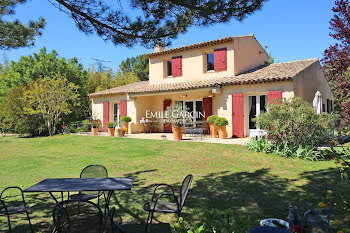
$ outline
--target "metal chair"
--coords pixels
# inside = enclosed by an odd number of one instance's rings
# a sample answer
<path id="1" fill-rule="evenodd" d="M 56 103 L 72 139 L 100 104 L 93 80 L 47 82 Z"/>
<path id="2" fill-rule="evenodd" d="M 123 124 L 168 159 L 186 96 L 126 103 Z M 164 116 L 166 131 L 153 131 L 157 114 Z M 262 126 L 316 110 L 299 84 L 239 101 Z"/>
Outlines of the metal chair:
<path id="1" fill-rule="evenodd" d="M 193 175 L 189 174 L 183 181 L 181 186 L 180 191 L 178 196 L 175 195 L 173 187 L 167 184 L 158 184 L 154 190 L 152 200 L 144 204 L 143 209 L 144 210 L 149 212 L 145 229 L 145 232 L 150 232 L 152 222 L 153 218 L 154 212 L 161 213 L 176 213 L 180 218 L 181 212 L 183 207 L 190 187 L 193 179 Z M 170 188 L 171 193 L 164 192 L 156 196 L 157 189 L 163 186 Z M 161 201 L 164 197 L 173 198 L 173 202 L 169 202 Z"/>
<path id="2" fill-rule="evenodd" d="M 80 175 L 80 178 L 101 178 L 108 177 L 108 173 L 107 170 L 104 166 L 100 165 L 89 165 L 83 169 Z M 69 195 L 69 200 L 84 201 L 92 200 L 93 199 L 98 198 L 98 205 L 100 205 L 100 196 L 105 193 L 103 192 L 94 192 L 90 191 L 92 192 L 80 192 L 77 194 Z"/>
<path id="3" fill-rule="evenodd" d="M 12 232 L 11 224 L 10 219 L 10 215 L 16 214 L 19 213 L 26 213 L 30 228 L 32 233 L 34 232 L 32 226 L 28 212 L 29 206 L 25 201 L 23 191 L 21 188 L 13 186 L 9 187 L 8 187 L 3 190 L 0 195 L 0 205 L 1 203 L 0 210 L 0 216 L 7 216 L 9 231 L 10 232 Z M 21 192 L 22 200 L 14 204 L 6 204 L 5 200 L 3 199 L 3 195 L 5 192 L 6 191 L 11 189 L 16 189 L 20 191 Z"/>
<path id="4" fill-rule="evenodd" d="M 54 227 L 53 233 L 82 233 L 80 232 L 89 233 L 102 233 L 104 229 L 103 213 L 102 212 L 98 205 L 89 201 L 79 201 L 68 200 L 61 202 L 57 203 L 53 210 L 53 219 Z"/>

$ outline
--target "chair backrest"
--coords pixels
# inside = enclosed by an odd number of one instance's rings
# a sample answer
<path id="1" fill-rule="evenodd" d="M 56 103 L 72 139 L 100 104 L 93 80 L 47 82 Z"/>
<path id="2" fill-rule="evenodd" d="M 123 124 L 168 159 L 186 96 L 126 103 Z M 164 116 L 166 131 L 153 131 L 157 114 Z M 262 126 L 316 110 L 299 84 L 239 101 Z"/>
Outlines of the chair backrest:
<path id="1" fill-rule="evenodd" d="M 108 177 L 108 173 L 106 168 L 104 166 L 100 165 L 90 165 L 86 167 L 81 171 L 80 178 L 101 178 Z"/>
<path id="2" fill-rule="evenodd" d="M 99 233 L 103 231 L 103 214 L 100 208 L 95 204 L 89 201 L 79 201 L 67 200 L 56 204 L 53 210 L 53 220 L 55 228 L 57 233 L 75 233 L 82 232 L 86 233 L 93 232 Z"/>
<path id="3" fill-rule="evenodd" d="M 180 207 L 180 211 L 181 211 L 183 207 L 189 190 L 193 179 L 193 175 L 189 174 L 190 175 L 187 175 L 183 181 L 181 186 L 178 200 L 179 202 Z"/>

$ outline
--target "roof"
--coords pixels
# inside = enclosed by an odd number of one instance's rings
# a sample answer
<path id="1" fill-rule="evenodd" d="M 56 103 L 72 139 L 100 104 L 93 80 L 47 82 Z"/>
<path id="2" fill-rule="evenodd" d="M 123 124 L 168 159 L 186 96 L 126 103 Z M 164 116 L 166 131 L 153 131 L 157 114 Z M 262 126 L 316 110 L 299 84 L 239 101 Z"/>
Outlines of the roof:
<path id="1" fill-rule="evenodd" d="M 236 38 L 240 38 L 251 37 L 255 38 L 254 34 L 250 34 L 252 35 L 234 36 L 229 37 L 213 40 L 204 42 L 190 45 L 186 46 L 169 49 L 157 52 L 155 52 L 147 54 L 149 58 L 150 57 L 154 57 L 155 56 L 168 54 L 176 52 L 184 51 L 192 49 L 205 47 L 220 44 L 230 42 L 234 40 Z"/>
<path id="2" fill-rule="evenodd" d="M 310 59 L 290 62 L 282 63 L 277 63 L 265 66 L 262 66 L 244 73 L 235 76 L 231 76 L 216 78 L 207 78 L 190 81 L 176 82 L 168 83 L 150 84 L 149 81 L 141 81 L 122 86 L 93 93 L 88 96 L 93 97 L 115 94 L 131 94 L 148 93 L 165 92 L 195 89 L 213 87 L 217 85 L 227 86 L 230 85 L 238 85 L 262 83 L 291 80 L 298 74 L 313 64 L 319 61 L 317 57 L 313 59 Z"/>

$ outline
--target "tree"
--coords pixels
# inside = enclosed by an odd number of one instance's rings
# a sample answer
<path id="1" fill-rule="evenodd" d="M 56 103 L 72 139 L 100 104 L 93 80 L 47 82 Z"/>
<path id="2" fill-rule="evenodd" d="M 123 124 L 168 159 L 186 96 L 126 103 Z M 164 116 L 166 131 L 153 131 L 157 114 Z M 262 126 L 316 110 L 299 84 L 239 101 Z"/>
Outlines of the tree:
<path id="1" fill-rule="evenodd" d="M 22 56 L 18 62 L 13 62 L 11 63 L 9 72 L 7 76 L 0 80 L 0 96 L 5 96 L 7 92 L 16 86 L 24 86 L 43 77 L 52 78 L 59 76 L 67 78 L 68 81 L 73 83 L 79 87 L 78 91 L 80 95 L 80 104 L 74 109 L 70 115 L 66 117 L 65 122 L 81 120 L 85 119 L 90 115 L 89 100 L 85 87 L 88 78 L 87 73 L 84 69 L 83 65 L 79 63 L 77 58 L 67 59 L 59 57 L 58 53 L 54 49 L 51 53 L 47 53 L 46 49 L 42 48 L 39 53 L 35 53 L 29 56 Z"/>
<path id="2" fill-rule="evenodd" d="M 30 84 L 28 88 L 24 93 L 24 99 L 28 105 L 24 107 L 24 110 L 27 114 L 39 116 L 43 118 L 48 129 L 50 137 L 54 135 L 56 130 L 56 126 L 59 121 L 62 115 L 68 115 L 71 111 L 72 107 L 78 104 L 79 95 L 77 92 L 77 88 L 78 88 L 75 84 L 68 82 L 68 79 L 58 76 L 54 79 L 44 78 L 40 79 Z"/>
<path id="3" fill-rule="evenodd" d="M 23 98 L 24 93 L 28 88 L 25 86 L 18 86 L 11 89 L 3 99 L 0 103 L 0 133 L 6 133 L 6 132 L 22 134 L 26 134 L 30 136 L 34 136 L 45 135 L 47 132 L 41 116 L 25 114 L 24 107 L 29 105 Z"/>
<path id="4" fill-rule="evenodd" d="M 122 74 L 119 69 L 116 75 L 115 80 L 115 84 L 116 88 L 118 86 L 126 85 L 131 83 L 140 81 L 134 72 L 127 72 Z"/>
<path id="5" fill-rule="evenodd" d="M 109 40 L 116 45 L 121 44 L 131 46 L 138 44 L 148 47 L 153 46 L 157 40 L 163 41 L 165 45 L 169 45 L 171 39 L 175 39 L 178 34 L 186 32 L 188 28 L 193 25 L 198 26 L 203 26 L 227 22 L 234 18 L 241 21 L 247 16 L 260 9 L 266 0 L 162 0 L 141 0 L 125 1 L 130 5 L 123 5 L 123 1 L 81 0 L 56 0 L 56 7 L 60 9 L 65 9 L 64 12 L 75 20 L 77 27 L 86 34 L 91 34 L 95 33 L 105 40 Z M 137 16 L 131 17 L 129 12 L 136 12 Z"/>
<path id="6" fill-rule="evenodd" d="M 349 128 L 350 120 L 350 75 L 349 71 L 350 63 L 350 25 L 349 27 L 350 19 L 350 4 L 349 0 L 337 0 L 333 9 L 334 15 L 330 22 L 331 37 L 338 41 L 335 45 L 331 45 L 324 53 L 324 57 L 322 61 L 324 65 L 325 74 L 328 81 L 335 96 L 334 111 L 338 116 L 341 128 Z"/>
<path id="7" fill-rule="evenodd" d="M 139 80 L 143 81 L 147 81 L 149 78 L 149 60 L 147 55 L 143 54 L 136 57 L 127 58 L 123 61 L 121 63 L 119 67 L 120 70 L 122 74 L 124 74 L 132 72 L 137 76 Z"/>
<path id="8" fill-rule="evenodd" d="M 115 87 L 115 79 L 111 69 L 109 70 L 97 71 L 94 65 L 90 66 L 87 72 L 88 74 L 88 80 L 86 86 L 87 93 L 91 93 Z"/>
<path id="9" fill-rule="evenodd" d="M 31 21 L 26 25 L 22 23 L 18 20 L 11 22 L 3 20 L 4 16 L 13 15 L 15 11 L 14 12 L 15 5 L 23 3 L 27 0 L 2 0 L 0 4 L 0 49 L 6 49 L 24 47 L 34 45 L 34 40 L 36 36 L 40 36 L 45 25 L 45 21 L 44 18 L 41 18 L 37 21 Z"/>

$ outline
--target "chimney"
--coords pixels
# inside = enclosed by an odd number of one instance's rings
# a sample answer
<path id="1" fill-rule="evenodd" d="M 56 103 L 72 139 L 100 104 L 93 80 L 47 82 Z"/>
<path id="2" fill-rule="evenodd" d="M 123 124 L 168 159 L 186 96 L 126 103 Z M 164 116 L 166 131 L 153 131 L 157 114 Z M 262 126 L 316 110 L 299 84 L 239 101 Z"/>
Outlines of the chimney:
<path id="1" fill-rule="evenodd" d="M 155 44 L 155 48 L 154 52 L 160 52 L 165 50 L 165 47 L 163 42 L 159 41 L 158 40 Z"/>

